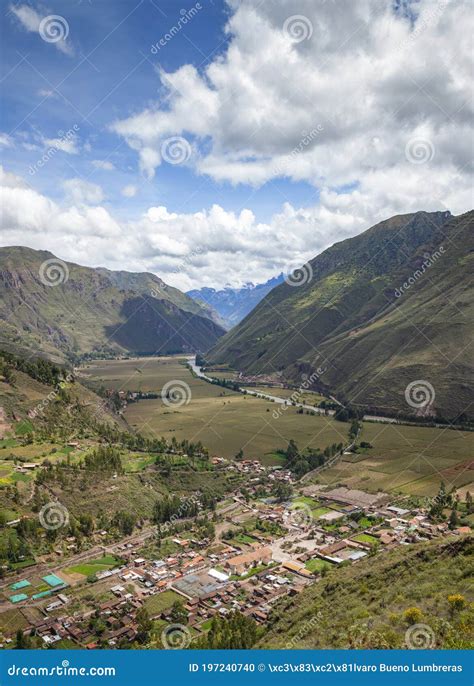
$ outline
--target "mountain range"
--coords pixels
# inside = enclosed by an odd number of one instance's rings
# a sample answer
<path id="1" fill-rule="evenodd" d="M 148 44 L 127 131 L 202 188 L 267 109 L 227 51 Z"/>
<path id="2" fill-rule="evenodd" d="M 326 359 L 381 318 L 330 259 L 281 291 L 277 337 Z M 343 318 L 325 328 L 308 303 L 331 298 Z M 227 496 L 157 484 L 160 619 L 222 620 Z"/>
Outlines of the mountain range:
<path id="1" fill-rule="evenodd" d="M 419 212 L 391 217 L 357 236 L 334 245 L 303 266 L 292 283 L 284 282 L 272 290 L 243 321 L 219 340 L 206 356 L 209 363 L 223 363 L 248 374 L 276 374 L 295 384 L 313 373 L 312 386 L 331 393 L 345 403 L 386 414 L 430 415 L 453 418 L 461 414 L 473 416 L 473 381 L 472 346 L 473 320 L 474 211 L 455 217 L 448 212 Z"/>
<path id="2" fill-rule="evenodd" d="M 257 285 L 249 283 L 240 288 L 234 288 L 228 287 L 218 290 L 211 288 L 204 288 L 188 291 L 187 295 L 194 299 L 201 304 L 210 308 L 211 314 L 213 311 L 216 322 L 228 329 L 238 324 L 248 313 L 252 311 L 265 296 L 275 287 L 283 282 L 283 273 L 263 283 Z"/>
<path id="3" fill-rule="evenodd" d="M 189 352 L 198 352 L 206 349 L 224 333 L 224 329 L 209 318 L 208 311 L 177 289 L 170 287 L 154 274 L 113 271 L 102 268 L 91 268 L 60 260 L 48 251 L 38 251 L 23 247 L 0 247 L 0 347 L 21 354 L 42 354 L 56 361 L 73 360 L 85 354 L 110 355 L 130 352 L 139 354 Z"/>

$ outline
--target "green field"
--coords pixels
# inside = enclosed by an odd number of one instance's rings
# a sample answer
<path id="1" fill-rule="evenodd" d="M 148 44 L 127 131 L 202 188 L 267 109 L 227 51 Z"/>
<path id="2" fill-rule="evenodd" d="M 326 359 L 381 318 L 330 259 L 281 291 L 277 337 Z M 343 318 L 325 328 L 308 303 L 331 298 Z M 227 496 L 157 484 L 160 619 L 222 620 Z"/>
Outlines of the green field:
<path id="1" fill-rule="evenodd" d="M 160 392 L 165 382 L 174 380 L 184 382 L 189 386 L 191 395 L 190 402 L 179 407 L 168 407 L 159 399 L 142 400 L 128 406 L 125 416 L 132 427 L 149 436 L 163 436 L 168 439 L 200 441 L 213 453 L 231 458 L 242 448 L 246 457 L 261 459 L 268 464 L 281 464 L 281 457 L 274 457 L 274 449 L 286 447 L 291 438 L 295 438 L 302 449 L 307 446 L 323 448 L 332 443 L 346 441 L 348 427 L 329 418 L 296 414 L 296 408 L 289 408 L 275 419 L 271 414 L 278 406 L 273 402 L 234 392 L 194 377 L 184 363 L 185 357 L 175 356 L 119 360 L 93 361 L 81 368 L 81 373 L 87 375 L 89 380 L 109 388 Z M 127 469 L 134 467 L 130 464 Z"/>
<path id="2" fill-rule="evenodd" d="M 144 606 L 151 616 L 155 616 L 171 608 L 176 601 L 183 601 L 183 597 L 171 590 L 167 590 L 149 597 L 145 602 Z"/>
<path id="3" fill-rule="evenodd" d="M 363 543 L 373 544 L 378 542 L 377 538 L 369 534 L 362 533 L 355 536 L 354 536 L 352 540 Z"/>
<path id="4" fill-rule="evenodd" d="M 354 464 L 349 455 L 332 468 L 319 474 L 319 482 L 329 484 L 342 483 L 353 488 L 360 488 L 374 492 L 378 490 L 395 491 L 417 496 L 431 496 L 437 492 L 440 481 L 444 480 L 448 487 L 460 488 L 473 482 L 472 456 L 474 451 L 474 433 L 447 429 L 364 422 L 360 438 L 371 443 L 373 447 Z"/>
<path id="5" fill-rule="evenodd" d="M 81 574 L 85 576 L 89 576 L 105 570 L 111 569 L 120 564 L 121 560 L 111 555 L 107 555 L 99 559 L 96 559 L 65 569 L 65 574 Z"/>
<path id="6" fill-rule="evenodd" d="M 329 569 L 331 565 L 327 562 L 321 559 L 317 558 L 312 559 L 307 561 L 305 565 L 306 569 L 307 569 L 311 572 L 315 573 L 316 572 L 320 572 L 324 569 Z"/>

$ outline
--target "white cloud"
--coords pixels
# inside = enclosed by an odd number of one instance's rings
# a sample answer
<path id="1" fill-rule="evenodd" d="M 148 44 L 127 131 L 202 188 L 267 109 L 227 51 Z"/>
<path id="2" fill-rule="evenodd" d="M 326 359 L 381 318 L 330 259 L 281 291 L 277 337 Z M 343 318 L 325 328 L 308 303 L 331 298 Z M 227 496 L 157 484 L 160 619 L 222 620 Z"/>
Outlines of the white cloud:
<path id="1" fill-rule="evenodd" d="M 135 196 L 138 190 L 136 186 L 131 184 L 122 188 L 121 193 L 124 197 L 131 198 Z"/>
<path id="2" fill-rule="evenodd" d="M 226 28 L 230 40 L 225 53 L 217 55 L 201 73 L 189 63 L 170 73 L 158 71 L 168 95 L 163 105 L 158 104 L 110 125 L 138 153 L 141 170 L 151 177 L 161 161 L 160 146 L 166 137 L 181 135 L 201 151 L 190 159 L 197 173 L 209 175 L 216 181 L 259 186 L 277 177 L 308 182 L 318 188 L 334 189 L 358 184 L 361 207 L 356 212 L 364 214 L 364 205 L 373 207 L 377 216 L 427 206 L 457 196 L 458 211 L 468 209 L 460 202 L 470 184 L 472 165 L 469 148 L 464 142 L 472 137 L 472 105 L 469 98 L 472 69 L 470 44 L 474 23 L 471 3 L 466 0 L 420 0 L 410 6 L 419 14 L 413 26 L 402 9 L 395 11 L 393 2 L 378 0 L 343 0 L 337 3 L 300 0 L 297 11 L 311 23 L 312 33 L 309 39 L 297 42 L 283 29 L 286 19 L 295 13 L 294 0 L 275 0 L 271 2 L 227 0 L 233 12 Z M 433 146 L 435 154 L 426 164 L 417 165 L 406 157 L 406 145 L 419 138 Z M 381 192 L 381 179 L 390 178 L 396 185 Z M 455 179 L 461 186 L 457 189 L 449 188 L 445 182 Z M 433 188 L 442 195 L 428 193 Z"/>
<path id="3" fill-rule="evenodd" d="M 4 134 L 0 133 L 0 146 L 7 147 L 13 147 L 13 141 L 11 137 L 7 134 Z"/>
<path id="4" fill-rule="evenodd" d="M 202 286 L 222 287 L 228 284 L 237 286 L 249 281 L 262 282 L 292 266 L 303 263 L 334 243 L 354 235 L 397 212 L 396 208 L 402 199 L 407 211 L 444 209 L 443 203 L 433 199 L 439 194 L 446 198 L 448 206 L 455 208 L 468 200 L 456 174 L 440 178 L 433 188 L 420 189 L 419 202 L 410 202 L 410 188 L 416 181 L 416 171 L 400 180 L 392 169 L 383 174 L 376 173 L 367 183 L 372 188 L 369 195 L 364 185 L 345 194 L 337 193 L 327 188 L 321 190 L 319 205 L 298 209 L 287 203 L 267 222 L 260 222 L 249 208 L 236 213 L 227 210 L 216 204 L 208 209 L 190 213 L 170 212 L 165 206 L 153 206 L 131 221 L 119 221 L 102 205 L 103 193 L 100 187 L 79 179 L 70 179 L 65 183 L 67 198 L 65 205 L 61 206 L 29 187 L 18 177 L 0 170 L 3 179 L 0 200 L 3 210 L 0 227 L 1 244 L 21 244 L 40 249 L 47 248 L 62 258 L 88 265 L 135 271 L 152 271 L 169 283 L 184 290 Z M 387 214 L 381 213 L 380 206 L 388 207 Z"/>
<path id="5" fill-rule="evenodd" d="M 92 163 L 93 166 L 98 169 L 107 171 L 111 171 L 115 169 L 114 165 L 110 161 L 104 160 L 93 160 Z"/>
<path id="6" fill-rule="evenodd" d="M 22 27 L 28 32 L 37 33 L 40 37 L 47 36 L 45 42 L 51 43 L 60 51 L 70 56 L 74 54 L 72 46 L 67 39 L 69 31 L 69 26 L 67 21 L 64 17 L 56 15 L 49 15 L 45 13 L 39 14 L 35 9 L 28 5 L 15 5 L 11 4 L 9 7 L 10 12 L 15 15 Z"/>
<path id="7" fill-rule="evenodd" d="M 69 199 L 78 204 L 99 204 L 104 198 L 103 189 L 98 185 L 78 178 L 75 178 L 64 181 L 63 186 Z"/>
<path id="8" fill-rule="evenodd" d="M 61 138 L 43 139 L 43 145 L 50 148 L 54 148 L 68 154 L 79 154 L 77 137 L 73 136 L 67 137 L 65 136 Z"/>

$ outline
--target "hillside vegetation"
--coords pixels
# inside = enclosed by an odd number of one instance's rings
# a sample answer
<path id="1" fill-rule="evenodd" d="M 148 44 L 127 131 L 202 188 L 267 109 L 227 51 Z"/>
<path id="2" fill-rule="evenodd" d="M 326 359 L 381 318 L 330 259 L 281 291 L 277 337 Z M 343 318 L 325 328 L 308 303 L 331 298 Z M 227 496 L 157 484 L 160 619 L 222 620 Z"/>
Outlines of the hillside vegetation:
<path id="1" fill-rule="evenodd" d="M 473 416 L 473 370 L 471 349 L 474 317 L 472 291 L 474 256 L 474 211 L 455 218 L 447 212 L 419 213 L 396 216 L 373 227 L 361 235 L 334 245 L 303 267 L 301 286 L 280 284 L 236 327 L 224 336 L 206 356 L 210 363 L 225 363 L 250 374 L 273 374 L 280 371 L 290 381 L 301 383 L 302 374 L 318 371 L 314 387 L 331 392 L 343 402 L 386 414 L 420 414 L 419 410 L 408 405 L 405 398 L 405 389 L 410 382 L 421 379 L 434 386 L 435 397 L 422 413 L 452 419 L 462 415 Z"/>
<path id="2" fill-rule="evenodd" d="M 469 535 L 463 538 L 455 537 L 449 542 L 439 540 L 400 548 L 362 561 L 353 566 L 337 568 L 331 571 L 318 582 L 305 589 L 297 598 L 287 599 L 275 608 L 269 630 L 260 641 L 257 647 L 266 648 L 404 648 L 410 641 L 411 632 L 417 632 L 424 643 L 416 647 L 466 648 L 474 646 L 474 617 L 471 584 L 473 569 L 474 540 Z"/>
<path id="3" fill-rule="evenodd" d="M 204 350 L 225 331 L 208 317 L 208 313 L 196 302 L 178 290 L 167 285 L 155 275 L 144 273 L 115 272 L 100 268 L 94 269 L 60 261 L 49 252 L 20 247 L 0 248 L 0 344 L 2 348 L 21 354 L 43 354 L 57 361 L 74 360 L 86 354 L 109 355 L 130 352 L 145 354 Z M 44 266 L 50 260 L 51 267 Z"/>

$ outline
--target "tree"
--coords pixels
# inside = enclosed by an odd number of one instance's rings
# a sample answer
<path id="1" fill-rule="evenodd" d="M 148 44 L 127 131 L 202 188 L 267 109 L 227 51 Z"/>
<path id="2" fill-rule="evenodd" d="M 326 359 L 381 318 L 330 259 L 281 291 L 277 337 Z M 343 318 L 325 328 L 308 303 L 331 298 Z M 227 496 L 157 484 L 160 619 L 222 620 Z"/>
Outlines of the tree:
<path id="1" fill-rule="evenodd" d="M 235 460 L 240 461 L 244 459 L 244 455 L 243 450 L 241 447 L 238 452 L 235 456 Z"/>
<path id="2" fill-rule="evenodd" d="M 176 600 L 173 605 L 170 612 L 170 616 L 173 622 L 181 624 L 187 624 L 188 618 L 188 613 L 185 609 L 181 600 Z"/>
<path id="3" fill-rule="evenodd" d="M 18 629 L 16 636 L 15 648 L 18 649 L 27 649 L 30 647 L 31 643 L 29 637 L 25 635 L 21 629 Z"/>
<path id="4" fill-rule="evenodd" d="M 143 644 L 149 641 L 149 634 L 152 628 L 153 624 L 145 607 L 143 607 L 138 610 L 136 617 L 138 627 L 136 639 L 139 643 Z"/>
<path id="5" fill-rule="evenodd" d="M 448 525 L 451 530 L 455 529 L 458 525 L 459 521 L 457 512 L 455 508 L 453 508 L 450 515 Z"/>
<path id="6" fill-rule="evenodd" d="M 276 498 L 278 502 L 283 502 L 288 501 L 292 494 L 293 489 L 290 483 L 284 482 L 277 482 L 272 489 L 272 493 Z"/>

